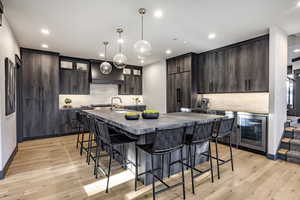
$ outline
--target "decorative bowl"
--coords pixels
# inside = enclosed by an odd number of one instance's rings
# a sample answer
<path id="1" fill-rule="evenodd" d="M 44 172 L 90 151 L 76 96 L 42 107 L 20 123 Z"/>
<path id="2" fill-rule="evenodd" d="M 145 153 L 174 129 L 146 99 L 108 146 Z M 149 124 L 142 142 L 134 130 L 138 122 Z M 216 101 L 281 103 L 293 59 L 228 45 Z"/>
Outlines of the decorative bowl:
<path id="1" fill-rule="evenodd" d="M 142 117 L 145 119 L 158 119 L 159 117 L 159 112 L 158 111 L 150 110 L 146 110 L 142 113 Z"/>
<path id="2" fill-rule="evenodd" d="M 125 119 L 128 120 L 139 120 L 140 116 L 139 113 L 126 113 L 125 115 Z"/>

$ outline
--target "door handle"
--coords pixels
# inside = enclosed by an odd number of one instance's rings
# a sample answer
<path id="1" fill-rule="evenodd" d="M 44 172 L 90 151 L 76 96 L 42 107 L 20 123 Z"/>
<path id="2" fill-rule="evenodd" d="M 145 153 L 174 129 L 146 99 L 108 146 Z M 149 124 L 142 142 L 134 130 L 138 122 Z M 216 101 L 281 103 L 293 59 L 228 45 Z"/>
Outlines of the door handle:
<path id="1" fill-rule="evenodd" d="M 180 88 L 177 88 L 176 91 L 177 95 L 176 93 L 177 97 L 177 103 L 181 103 L 181 92 Z"/>
<path id="2" fill-rule="evenodd" d="M 248 90 L 251 90 L 251 79 L 249 79 L 248 82 L 249 82 L 248 85 Z"/>
<path id="3" fill-rule="evenodd" d="M 247 92 L 248 88 L 248 80 L 245 80 L 245 89 Z"/>

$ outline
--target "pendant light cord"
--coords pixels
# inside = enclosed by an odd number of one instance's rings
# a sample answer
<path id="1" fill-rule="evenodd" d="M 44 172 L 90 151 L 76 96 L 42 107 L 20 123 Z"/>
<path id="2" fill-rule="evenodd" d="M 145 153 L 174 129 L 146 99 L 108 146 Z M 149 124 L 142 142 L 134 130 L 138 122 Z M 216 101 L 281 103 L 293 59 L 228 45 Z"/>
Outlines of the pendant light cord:
<path id="1" fill-rule="evenodd" d="M 107 59 L 107 44 L 105 44 L 105 63 Z"/>
<path id="2" fill-rule="evenodd" d="M 122 45 L 123 44 L 119 43 L 119 53 L 123 52 L 122 51 Z M 121 33 L 119 33 L 119 38 L 121 41 L 122 36 L 121 38 Z"/>
<path id="3" fill-rule="evenodd" d="M 143 14 L 141 14 L 141 27 L 142 25 L 141 37 L 142 41 L 144 39 L 143 36 Z"/>

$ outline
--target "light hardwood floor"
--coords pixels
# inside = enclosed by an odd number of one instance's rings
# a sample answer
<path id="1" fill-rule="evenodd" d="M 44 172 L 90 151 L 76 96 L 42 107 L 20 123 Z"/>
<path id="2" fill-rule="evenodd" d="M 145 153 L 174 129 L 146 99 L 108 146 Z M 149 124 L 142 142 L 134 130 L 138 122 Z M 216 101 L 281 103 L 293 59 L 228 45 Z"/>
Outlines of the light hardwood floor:
<path id="1" fill-rule="evenodd" d="M 130 172 L 122 170 L 118 170 L 113 173 L 111 184 L 110 193 L 105 195 L 104 189 L 105 178 L 95 179 L 93 175 L 93 163 L 89 166 L 85 161 L 85 156 L 80 156 L 78 151 L 75 146 L 76 136 L 67 136 L 55 138 L 38 140 L 25 142 L 19 145 L 19 150 L 9 169 L 5 180 L 0 181 L 0 200 L 33 200 L 37 199 L 46 200 L 71 200 L 94 199 L 108 200 L 139 199 L 152 199 L 151 192 L 151 186 L 141 186 L 138 192 L 134 192 L 134 185 L 133 176 Z M 211 183 L 209 173 L 199 177 L 196 180 L 196 195 L 192 195 L 191 190 L 190 172 L 186 171 L 186 183 L 187 199 L 193 199 L 248 200 L 252 199 L 259 200 L 265 200 L 269 199 L 276 200 L 295 200 L 300 199 L 300 165 L 293 164 L 281 161 L 272 161 L 263 156 L 239 150 L 234 149 L 235 167 L 235 172 L 231 171 L 230 164 L 221 167 L 221 178 L 219 181 L 215 175 L 215 183 Z M 182 199 L 182 192 L 180 187 L 175 189 L 158 195 L 158 199 L 171 199 L 173 200 Z M 222 146 L 221 151 L 224 157 L 228 155 L 226 147 Z M 181 179 L 175 175 L 167 182 L 173 182 Z"/>

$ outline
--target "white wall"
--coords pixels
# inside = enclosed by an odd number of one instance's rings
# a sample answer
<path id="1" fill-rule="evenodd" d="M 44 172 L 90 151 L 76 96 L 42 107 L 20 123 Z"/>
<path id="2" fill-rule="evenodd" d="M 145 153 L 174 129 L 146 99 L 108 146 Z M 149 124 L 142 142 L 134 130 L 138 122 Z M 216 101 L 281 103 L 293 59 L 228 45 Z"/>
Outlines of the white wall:
<path id="1" fill-rule="evenodd" d="M 5 70 L 4 61 L 7 56 L 13 62 L 15 62 L 15 54 L 19 54 L 19 47 L 10 28 L 5 16 L 3 18 L 3 24 L 0 28 L 0 170 L 2 170 L 10 156 L 16 146 L 16 114 L 14 113 L 8 116 L 5 116 Z"/>
<path id="2" fill-rule="evenodd" d="M 163 60 L 158 62 L 144 67 L 143 70 L 143 93 L 144 103 L 147 105 L 147 109 L 152 109 L 157 110 L 161 113 L 165 113 L 167 112 L 166 99 L 166 60 Z"/>
<path id="3" fill-rule="evenodd" d="M 270 27 L 270 50 L 269 83 L 269 90 L 270 94 L 269 103 L 269 108 L 270 112 L 269 117 L 269 125 L 268 136 L 269 134 L 268 143 L 268 154 L 275 155 L 278 147 L 280 143 L 280 140 L 284 131 L 284 124 L 287 118 L 287 100 L 286 93 L 287 95 L 286 82 L 287 71 L 288 57 L 288 46 L 287 35 L 284 31 L 277 27 Z"/>
<path id="4" fill-rule="evenodd" d="M 85 106 L 93 104 L 110 104 L 111 102 L 111 97 L 116 96 L 117 96 L 121 97 L 123 106 L 124 105 L 135 105 L 135 100 L 132 98 L 137 97 L 139 97 L 140 101 L 141 101 L 140 104 L 143 104 L 143 97 L 139 95 L 118 95 L 118 85 L 116 84 L 91 84 L 90 87 L 90 95 L 60 95 L 59 98 L 59 104 L 61 108 L 65 103 L 64 101 L 66 97 L 72 99 L 72 104 L 70 104 L 74 107 L 78 107 L 82 105 Z"/>

